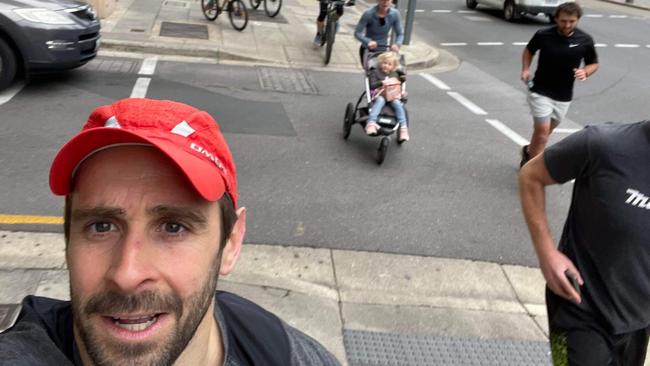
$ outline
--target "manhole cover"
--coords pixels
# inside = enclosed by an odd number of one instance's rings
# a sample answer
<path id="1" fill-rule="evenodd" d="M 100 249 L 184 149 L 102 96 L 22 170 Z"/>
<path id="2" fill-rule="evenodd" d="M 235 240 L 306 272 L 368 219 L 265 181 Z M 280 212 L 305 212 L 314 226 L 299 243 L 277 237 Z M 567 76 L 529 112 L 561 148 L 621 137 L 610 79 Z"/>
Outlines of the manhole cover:
<path id="1" fill-rule="evenodd" d="M 280 13 L 274 17 L 268 17 L 263 9 L 263 3 L 258 9 L 248 8 L 249 14 L 249 21 L 266 22 L 270 22 L 275 23 L 286 24 L 289 22 Z"/>
<path id="2" fill-rule="evenodd" d="M 208 39 L 208 33 L 207 26 L 203 25 L 195 24 L 180 23 L 166 22 L 162 22 L 160 32 L 160 36 L 173 37 L 185 38 L 204 39 Z"/>
<path id="3" fill-rule="evenodd" d="M 488 340 L 473 338 L 458 338 L 427 336 L 412 336 L 390 333 L 383 333 L 354 330 L 344 330 L 344 344 L 348 360 L 350 366 L 386 366 L 390 365 L 411 366 L 429 365 L 434 366 L 481 366 L 485 365 L 504 366 L 534 365 L 547 366 L 551 365 L 549 344 L 545 342 L 494 340 Z"/>
<path id="4" fill-rule="evenodd" d="M 263 89 L 293 93 L 315 94 L 319 93 L 313 80 L 302 70 L 264 67 L 258 67 L 257 70 L 260 84 Z"/>

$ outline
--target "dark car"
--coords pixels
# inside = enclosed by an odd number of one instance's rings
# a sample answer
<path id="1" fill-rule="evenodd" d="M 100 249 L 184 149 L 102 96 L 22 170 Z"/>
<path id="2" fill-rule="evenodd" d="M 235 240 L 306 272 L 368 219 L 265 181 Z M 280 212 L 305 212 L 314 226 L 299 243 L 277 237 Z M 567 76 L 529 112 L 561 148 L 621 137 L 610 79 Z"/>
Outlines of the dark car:
<path id="1" fill-rule="evenodd" d="M 0 0 L 0 91 L 10 85 L 16 74 L 70 69 L 81 66 L 95 57 L 100 41 L 100 22 L 93 8 L 89 5 L 80 1 L 66 0 Z"/>

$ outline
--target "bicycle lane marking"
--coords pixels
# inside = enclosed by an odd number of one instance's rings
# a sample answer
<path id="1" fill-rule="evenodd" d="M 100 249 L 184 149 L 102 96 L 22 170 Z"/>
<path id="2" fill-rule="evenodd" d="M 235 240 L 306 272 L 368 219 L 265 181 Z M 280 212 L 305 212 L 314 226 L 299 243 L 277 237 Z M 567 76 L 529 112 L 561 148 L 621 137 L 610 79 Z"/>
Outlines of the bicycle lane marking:
<path id="1" fill-rule="evenodd" d="M 151 81 L 151 77 L 145 77 L 153 75 L 158 61 L 158 56 L 152 56 L 144 59 L 138 74 L 144 76 L 142 77 L 138 77 L 130 95 L 131 98 L 145 98 Z"/>
<path id="2" fill-rule="evenodd" d="M 15 83 L 11 86 L 0 93 L 0 105 L 2 105 L 8 102 L 23 89 L 26 84 L 24 84 L 26 83 L 21 81 Z"/>
<path id="3" fill-rule="evenodd" d="M 35 224 L 58 225 L 63 224 L 63 217 L 57 216 L 48 216 L 26 215 L 18 215 L 0 214 L 0 224 L 9 224 L 13 225 L 20 224 Z"/>

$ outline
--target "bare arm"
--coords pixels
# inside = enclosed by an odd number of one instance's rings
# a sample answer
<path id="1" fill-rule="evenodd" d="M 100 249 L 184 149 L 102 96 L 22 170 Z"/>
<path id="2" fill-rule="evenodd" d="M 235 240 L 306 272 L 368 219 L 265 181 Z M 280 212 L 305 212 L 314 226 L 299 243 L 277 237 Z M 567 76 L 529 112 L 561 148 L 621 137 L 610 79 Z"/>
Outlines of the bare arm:
<path id="1" fill-rule="evenodd" d="M 582 68 L 578 69 L 575 70 L 575 78 L 579 80 L 585 80 L 590 76 L 596 72 L 598 68 L 598 63 L 586 65 Z"/>
<path id="2" fill-rule="evenodd" d="M 540 265 L 543 274 L 548 286 L 554 293 L 567 299 L 578 303 L 582 300 L 565 276 L 565 270 L 578 279 L 578 281 L 582 286 L 583 282 L 580 274 L 570 259 L 557 249 L 549 228 L 545 207 L 545 186 L 555 184 L 547 169 L 544 160 L 544 153 L 538 155 L 522 168 L 519 175 L 519 186 L 520 196 L 523 212 Z"/>
<path id="3" fill-rule="evenodd" d="M 530 78 L 530 74 L 529 69 L 532 62 L 533 56 L 533 54 L 529 51 L 527 47 L 524 47 L 524 50 L 522 54 L 522 68 L 521 75 L 520 77 L 523 82 L 527 82 Z"/>

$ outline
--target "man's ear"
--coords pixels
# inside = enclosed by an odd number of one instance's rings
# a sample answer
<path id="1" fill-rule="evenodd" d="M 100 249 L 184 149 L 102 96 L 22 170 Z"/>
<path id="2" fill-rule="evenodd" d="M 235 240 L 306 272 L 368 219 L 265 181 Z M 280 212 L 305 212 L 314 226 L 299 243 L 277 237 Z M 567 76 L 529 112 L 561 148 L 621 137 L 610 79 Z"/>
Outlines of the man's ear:
<path id="1" fill-rule="evenodd" d="M 220 275 L 226 275 L 231 272 L 240 254 L 246 229 L 246 210 L 244 206 L 236 210 L 237 220 L 234 225 L 231 233 L 222 252 L 220 269 L 219 271 Z"/>

